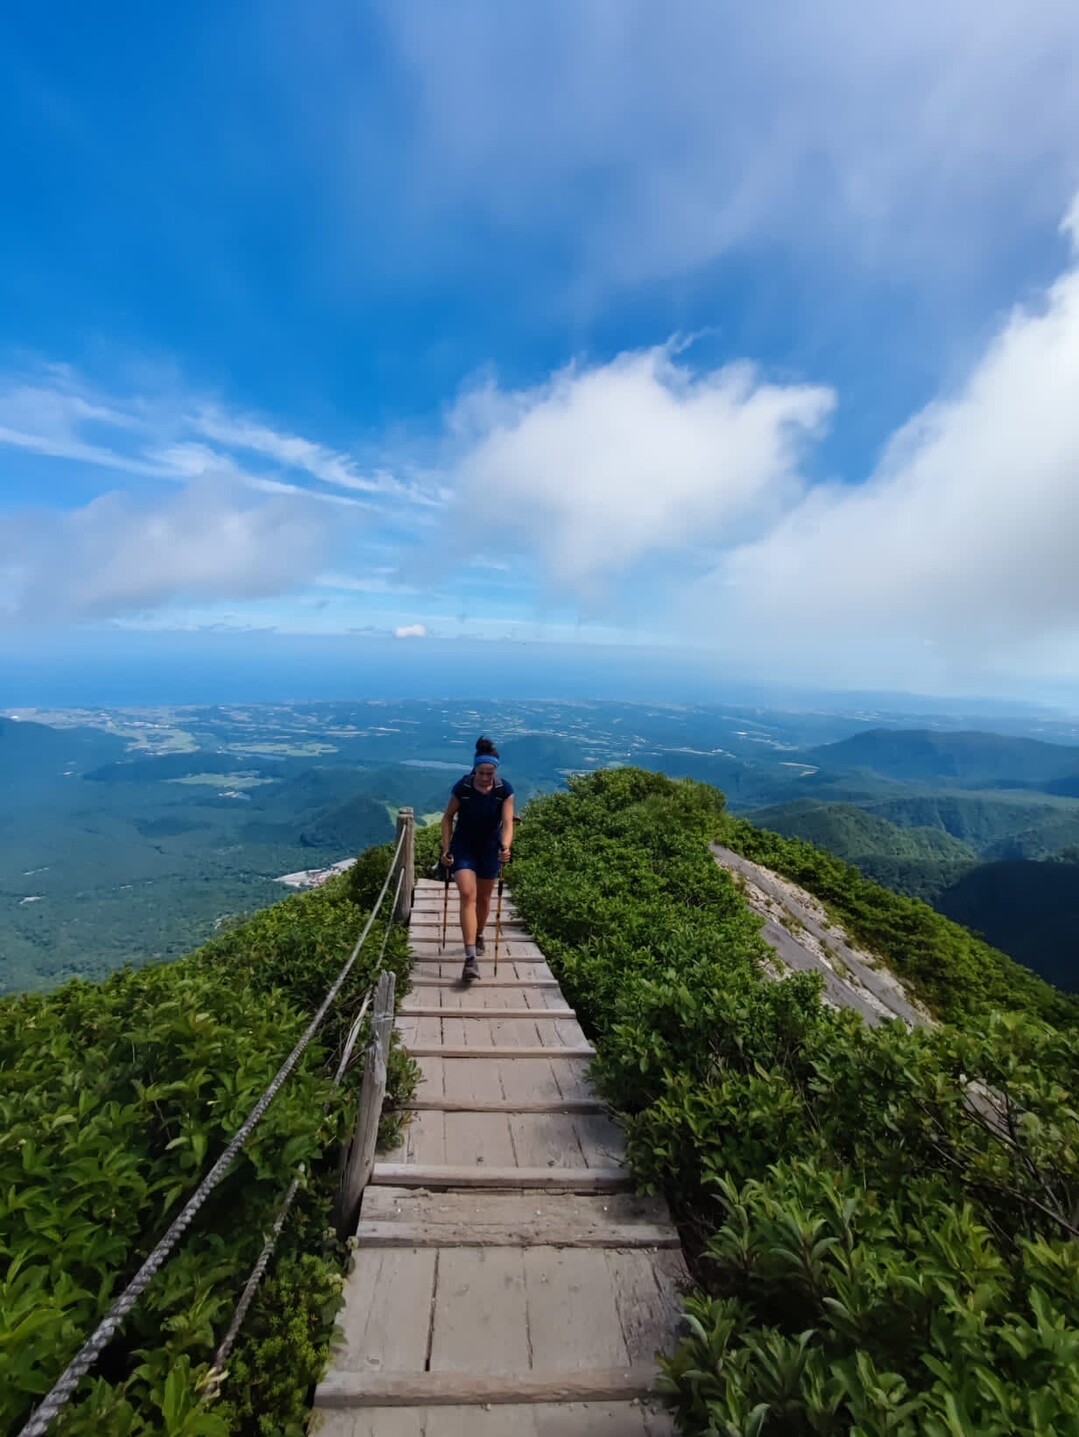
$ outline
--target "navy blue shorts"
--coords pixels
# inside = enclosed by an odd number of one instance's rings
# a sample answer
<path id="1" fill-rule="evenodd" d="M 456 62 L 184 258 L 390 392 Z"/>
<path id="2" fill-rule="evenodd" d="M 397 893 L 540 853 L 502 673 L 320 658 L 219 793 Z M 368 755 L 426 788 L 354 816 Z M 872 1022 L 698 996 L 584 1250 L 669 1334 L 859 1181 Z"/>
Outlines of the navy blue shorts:
<path id="1" fill-rule="evenodd" d="M 464 870 L 474 871 L 478 879 L 489 880 L 498 879 L 500 872 L 500 849 L 496 847 L 478 850 L 463 848 L 459 851 L 451 850 L 454 862 L 453 869 L 454 873 Z"/>

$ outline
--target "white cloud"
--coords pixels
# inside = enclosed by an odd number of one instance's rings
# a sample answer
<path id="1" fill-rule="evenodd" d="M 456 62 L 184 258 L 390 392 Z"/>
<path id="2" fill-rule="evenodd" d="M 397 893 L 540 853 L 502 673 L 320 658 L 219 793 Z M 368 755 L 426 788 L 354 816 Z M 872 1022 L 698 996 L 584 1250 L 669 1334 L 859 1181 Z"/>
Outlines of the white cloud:
<path id="1" fill-rule="evenodd" d="M 622 355 L 606 365 L 566 368 L 537 390 L 507 394 L 490 386 L 463 399 L 452 419 L 461 452 L 457 465 L 459 548 L 470 540 L 478 549 L 489 548 L 493 532 L 502 544 L 516 542 L 537 550 L 556 585 L 591 594 L 652 556 L 669 556 L 706 543 L 729 544 L 776 516 L 798 494 L 797 461 L 800 445 L 823 424 L 833 404 L 827 388 L 767 384 L 746 364 L 698 375 L 679 361 L 669 346 Z"/>
<path id="2" fill-rule="evenodd" d="M 423 624 L 417 623 L 395 627 L 394 636 L 399 639 L 418 638 L 423 638 L 428 636 L 428 628 Z"/>
<path id="3" fill-rule="evenodd" d="M 86 386 L 79 385 L 69 371 L 55 365 L 35 381 L 27 381 L 18 376 L 0 388 L 0 447 L 10 447 L 49 458 L 65 460 L 148 477 L 168 477 L 168 471 L 159 462 L 98 442 L 102 427 L 121 432 L 126 443 L 131 431 L 140 427 L 137 418 L 99 402 Z"/>
<path id="4" fill-rule="evenodd" d="M 414 594 L 420 592 L 415 586 L 397 582 L 394 570 L 374 569 L 363 575 L 331 573 L 321 575 L 315 580 L 317 587 L 347 593 L 380 594 Z"/>
<path id="5" fill-rule="evenodd" d="M 400 165 L 413 178 L 417 204 L 461 205 L 486 212 L 499 225 L 571 235 L 571 255 L 602 283 L 662 275 L 703 264 L 748 238 L 819 247 L 890 273 L 897 266 L 926 284 L 945 273 L 956 284 L 998 261 L 1013 239 L 1056 214 L 1079 174 L 1079 16 L 1073 0 L 910 2 L 885 9 L 853 0 L 814 5 L 792 0 L 754 7 L 673 0 L 660 10 L 647 0 L 564 0 L 550 5 L 508 7 L 497 0 L 383 2 L 384 18 L 413 86 L 413 132 Z"/>
<path id="6" fill-rule="evenodd" d="M 350 455 L 181 393 L 103 397 L 73 370 L 54 364 L 31 378 L 19 374 L 0 380 L 0 446 L 131 476 L 182 481 L 199 476 L 222 476 L 263 492 L 302 493 L 340 505 L 375 508 L 381 503 L 431 505 L 438 498 L 381 470 L 366 476 Z"/>
<path id="7" fill-rule="evenodd" d="M 769 534 L 733 552 L 707 584 L 691 592 L 687 612 L 707 615 L 714 634 L 739 633 L 792 671 L 875 682 L 978 681 L 995 673 L 1079 675 L 1079 236 L 1071 228 L 1077 251 L 1073 266 L 1051 287 L 1042 305 L 1014 311 L 958 391 L 927 408 L 894 437 L 875 472 L 860 487 L 821 487 L 808 494 Z"/>
<path id="8" fill-rule="evenodd" d="M 252 452 L 271 459 L 285 467 L 298 469 L 329 485 L 366 494 L 391 494 L 401 497 L 413 492 L 387 472 L 380 471 L 373 475 L 362 474 L 352 458 L 304 438 L 279 431 L 242 416 L 232 416 L 216 408 L 201 409 L 191 420 L 191 426 L 198 434 L 229 447 Z"/>
<path id="9" fill-rule="evenodd" d="M 1037 302 L 1013 310 L 958 387 L 916 415 L 892 437 L 872 473 L 811 485 L 799 476 L 800 451 L 827 421 L 834 399 L 827 388 L 766 383 L 745 364 L 700 374 L 672 346 L 622 355 L 606 365 L 568 367 L 537 389 L 508 393 L 491 384 L 465 397 L 450 417 L 458 496 L 450 550 L 461 560 L 490 551 L 494 534 L 502 552 L 535 554 L 548 581 L 610 617 L 647 617 L 649 628 L 712 648 L 719 661 L 823 684 L 991 689 L 1024 676 L 1079 677 L 1079 200 L 1062 226 L 1075 245 L 1072 264 Z"/>
<path id="10" fill-rule="evenodd" d="M 69 511 L 32 511 L 6 517 L 0 532 L 0 615 L 12 623 L 45 623 L 139 613 L 178 600 L 253 598 L 291 591 L 311 578 L 332 554 L 339 529 L 327 512 L 291 496 L 259 501 L 233 485 L 196 480 L 163 502 L 148 503 L 114 492 Z"/>

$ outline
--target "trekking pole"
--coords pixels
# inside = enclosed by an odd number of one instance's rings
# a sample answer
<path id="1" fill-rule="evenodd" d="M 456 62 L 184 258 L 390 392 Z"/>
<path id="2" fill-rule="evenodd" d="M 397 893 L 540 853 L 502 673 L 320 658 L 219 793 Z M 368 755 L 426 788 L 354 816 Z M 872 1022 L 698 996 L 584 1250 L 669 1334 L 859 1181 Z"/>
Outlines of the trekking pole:
<path id="1" fill-rule="evenodd" d="M 439 950 L 440 954 L 444 951 L 446 943 L 448 916 L 448 901 L 451 871 L 450 867 L 444 863 L 441 863 L 444 883 L 444 897 L 442 921 L 442 930 L 441 941 Z"/>
<path id="2" fill-rule="evenodd" d="M 501 934 L 501 923 L 502 901 L 504 883 L 503 868 L 500 869 L 497 892 L 495 949 L 494 950 L 494 977 L 497 978 L 499 953 Z"/>

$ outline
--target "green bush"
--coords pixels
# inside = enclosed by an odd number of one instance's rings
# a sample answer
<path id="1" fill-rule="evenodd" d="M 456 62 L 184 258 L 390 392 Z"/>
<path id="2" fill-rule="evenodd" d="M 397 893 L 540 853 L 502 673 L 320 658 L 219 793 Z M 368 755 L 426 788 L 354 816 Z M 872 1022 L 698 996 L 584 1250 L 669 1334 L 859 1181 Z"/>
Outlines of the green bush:
<path id="1" fill-rule="evenodd" d="M 370 909 L 376 901 L 389 872 L 395 851 L 395 843 L 389 843 L 366 849 L 346 873 L 347 891 L 352 901 L 362 908 Z M 392 899 L 391 891 L 387 901 Z"/>
<path id="2" fill-rule="evenodd" d="M 938 966 L 932 989 L 958 1024 L 910 1032 L 898 1022 L 869 1029 L 856 1015 L 824 1007 L 815 978 L 765 978 L 760 926 L 708 849 L 709 839 L 733 833 L 719 796 L 700 786 L 630 769 L 592 775 L 529 805 L 512 879 L 515 899 L 597 1045 L 596 1078 L 626 1127 L 629 1159 L 640 1187 L 667 1194 L 692 1241 L 698 1290 L 688 1302 L 690 1334 L 666 1369 L 666 1393 L 683 1431 L 694 1434 L 840 1434 L 1025 1434 L 1047 1437 L 1079 1432 L 1079 1118 L 1071 1096 L 1079 1084 L 1079 1036 L 1037 1016 L 1055 1009 L 1047 985 L 1017 984 L 1018 1013 L 993 1008 L 984 986 L 1007 972 L 954 934 L 935 956 L 931 932 L 890 901 L 843 864 L 828 869 L 832 907 L 860 914 L 864 932 L 889 932 L 896 950 Z M 758 839 L 740 824 L 735 845 L 767 862 L 773 835 Z M 812 861 L 802 856 L 802 873 L 820 881 Z"/>
<path id="3" fill-rule="evenodd" d="M 0 1346 L 5 1367 L 0 1392 L 0 1430 L 17 1428 L 54 1381 L 235 1132 L 307 1025 L 357 937 L 365 917 L 343 878 L 273 906 L 176 963 L 117 973 L 100 984 L 76 981 L 52 993 L 0 999 Z M 231 1170 L 54 1429 L 58 1434 L 284 1432 L 303 1401 L 315 1361 L 297 1334 L 323 1353 L 330 1333 L 325 1317 L 345 1251 L 327 1234 L 339 1146 L 356 1103 L 357 1068 L 335 1095 L 329 1078 L 376 961 L 384 931 L 379 922 L 325 1024 Z M 247 1331 L 235 1356 L 235 1373 L 222 1406 L 206 1411 L 200 1399 L 208 1366 L 290 1178 L 302 1162 L 305 1186 L 283 1233 L 276 1270 L 281 1308 L 260 1307 L 269 1340 L 292 1355 L 288 1372 L 259 1348 L 258 1323 Z M 405 983 L 408 945 L 401 930 L 390 930 L 385 961 Z M 410 1065 L 395 1060 L 391 1073 L 399 1084 L 410 1081 Z"/>

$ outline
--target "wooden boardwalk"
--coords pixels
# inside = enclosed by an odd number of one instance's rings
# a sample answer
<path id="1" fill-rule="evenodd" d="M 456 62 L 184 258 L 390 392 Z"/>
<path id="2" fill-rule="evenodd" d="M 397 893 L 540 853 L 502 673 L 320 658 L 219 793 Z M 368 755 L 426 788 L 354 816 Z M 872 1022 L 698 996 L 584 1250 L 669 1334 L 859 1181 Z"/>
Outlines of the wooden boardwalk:
<path id="1" fill-rule="evenodd" d="M 498 973 L 494 974 L 492 920 L 480 980 L 465 988 L 459 981 L 462 954 L 452 892 L 447 953 L 439 955 L 443 887 L 427 880 L 418 884 L 410 926 L 414 984 L 396 1026 L 423 1073 L 402 1147 L 377 1164 L 364 1196 L 336 1358 L 316 1392 L 313 1431 L 329 1437 L 666 1437 L 674 1426 L 645 1401 L 657 1372 L 654 1354 L 673 1345 L 686 1275 L 679 1242 L 663 1201 L 635 1197 L 623 1167 L 624 1140 L 592 1093 L 587 1073 L 592 1050 L 540 952 L 505 901 Z"/>

